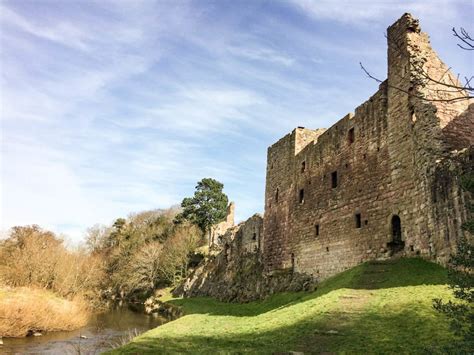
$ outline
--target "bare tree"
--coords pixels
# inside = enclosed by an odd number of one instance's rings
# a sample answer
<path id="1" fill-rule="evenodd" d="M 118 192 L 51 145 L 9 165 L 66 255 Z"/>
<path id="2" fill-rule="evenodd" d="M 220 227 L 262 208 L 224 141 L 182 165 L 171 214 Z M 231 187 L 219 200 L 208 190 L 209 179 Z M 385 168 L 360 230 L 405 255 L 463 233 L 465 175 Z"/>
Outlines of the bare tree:
<path id="1" fill-rule="evenodd" d="M 469 34 L 462 26 L 460 29 L 460 33 L 457 32 L 456 28 L 453 27 L 452 29 L 454 37 L 456 37 L 460 40 L 461 40 L 463 44 L 457 44 L 461 49 L 468 50 L 474 50 L 474 40 Z"/>

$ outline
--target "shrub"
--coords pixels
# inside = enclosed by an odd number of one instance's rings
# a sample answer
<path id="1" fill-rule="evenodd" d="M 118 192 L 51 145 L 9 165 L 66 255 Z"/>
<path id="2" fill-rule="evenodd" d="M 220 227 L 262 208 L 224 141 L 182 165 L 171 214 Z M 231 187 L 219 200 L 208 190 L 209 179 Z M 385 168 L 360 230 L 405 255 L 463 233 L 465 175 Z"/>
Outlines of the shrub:
<path id="1" fill-rule="evenodd" d="M 90 255 L 82 250 L 71 251 L 66 249 L 62 240 L 49 231 L 44 230 L 36 225 L 21 227 L 13 227 L 9 237 L 0 243 L 0 281 L 5 285 L 17 287 L 27 286 L 52 290 L 59 295 L 72 298 L 77 295 L 85 295 L 91 297 L 95 294 L 103 273 L 102 261 L 99 256 Z"/>
<path id="2" fill-rule="evenodd" d="M 89 317 L 88 307 L 82 299 L 67 300 L 59 298 L 49 291 L 27 288 L 18 288 L 14 289 L 0 288 L 0 337 L 21 337 L 37 331 L 48 331 L 71 330 L 84 326 L 87 322 Z"/>

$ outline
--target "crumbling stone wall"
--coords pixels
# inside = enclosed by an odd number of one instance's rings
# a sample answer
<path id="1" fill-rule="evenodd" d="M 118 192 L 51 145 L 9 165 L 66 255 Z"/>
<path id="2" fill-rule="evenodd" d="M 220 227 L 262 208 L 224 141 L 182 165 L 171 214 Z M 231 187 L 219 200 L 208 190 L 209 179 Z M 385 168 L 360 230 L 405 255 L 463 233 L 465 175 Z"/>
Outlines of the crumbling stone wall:
<path id="1" fill-rule="evenodd" d="M 473 104 L 467 101 L 433 101 L 441 98 L 448 99 L 456 94 L 440 90 L 439 84 L 428 82 L 421 75 L 420 68 L 434 78 L 439 78 L 448 73 L 443 80 L 453 80 L 453 76 L 431 48 L 427 35 L 421 32 L 418 21 L 406 14 L 388 29 L 388 78 L 371 98 L 327 130 L 311 130 L 299 127 L 268 148 L 265 205 L 263 256 L 266 271 L 287 270 L 309 274 L 322 279 L 368 260 L 399 255 L 418 255 L 444 262 L 455 247 L 455 242 L 463 232 L 460 226 L 468 217 L 464 193 L 459 187 L 458 171 L 470 161 L 454 158 L 473 145 L 474 137 Z M 440 188 L 443 192 L 444 199 L 433 198 Z"/>
<path id="2" fill-rule="evenodd" d="M 233 228 L 228 230 L 222 237 L 222 243 L 229 246 L 231 249 L 229 258 L 242 253 L 255 253 L 260 254 L 263 232 L 263 217 L 259 214 L 255 214 L 246 221 Z"/>
<path id="3" fill-rule="evenodd" d="M 218 238 L 224 234 L 225 234 L 228 229 L 234 227 L 235 223 L 234 218 L 235 220 L 235 203 L 231 201 L 227 208 L 227 214 L 225 220 L 215 225 L 211 229 L 209 239 L 209 247 L 215 247 L 218 242 Z"/>
<path id="4" fill-rule="evenodd" d="M 256 214 L 246 221 L 227 230 L 225 234 L 219 237 L 219 252 L 215 254 L 210 254 L 207 259 L 199 265 L 183 283 L 172 293 L 176 296 L 194 297 L 199 296 L 209 296 L 225 301 L 245 302 L 263 298 L 272 293 L 291 290 L 297 291 L 308 289 L 313 286 L 311 277 L 289 271 L 281 272 L 274 275 L 268 275 L 264 273 L 264 267 L 261 257 L 261 239 L 263 228 L 263 219 L 261 215 Z"/>

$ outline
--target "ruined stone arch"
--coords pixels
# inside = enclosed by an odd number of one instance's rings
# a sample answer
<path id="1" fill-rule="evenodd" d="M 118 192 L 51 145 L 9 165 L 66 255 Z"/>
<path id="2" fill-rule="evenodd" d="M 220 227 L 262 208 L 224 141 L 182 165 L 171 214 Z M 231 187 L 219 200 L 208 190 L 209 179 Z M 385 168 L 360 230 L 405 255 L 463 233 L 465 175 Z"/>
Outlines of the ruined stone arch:
<path id="1" fill-rule="evenodd" d="M 389 227 L 389 236 L 390 240 L 387 244 L 387 248 L 393 253 L 396 253 L 404 249 L 405 245 L 405 239 L 403 231 L 403 222 L 401 218 L 399 213 L 392 213 L 390 216 L 388 225 Z"/>

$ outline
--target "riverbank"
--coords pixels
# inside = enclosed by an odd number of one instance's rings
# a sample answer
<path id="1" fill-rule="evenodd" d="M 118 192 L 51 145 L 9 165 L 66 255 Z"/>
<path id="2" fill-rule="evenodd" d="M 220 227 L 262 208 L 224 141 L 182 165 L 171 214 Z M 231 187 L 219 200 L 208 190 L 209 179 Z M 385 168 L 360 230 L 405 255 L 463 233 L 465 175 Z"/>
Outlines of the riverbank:
<path id="1" fill-rule="evenodd" d="M 206 298 L 172 299 L 167 301 L 183 309 L 185 316 L 143 334 L 124 347 L 114 350 L 112 354 L 151 353 L 225 353 L 240 352 L 267 353 L 296 351 L 308 353 L 333 352 L 378 353 L 420 353 L 449 344 L 454 339 L 445 317 L 434 310 L 432 306 L 433 298 L 451 299 L 451 292 L 447 286 L 447 272 L 441 266 L 419 259 L 402 259 L 383 262 L 372 262 L 363 264 L 329 279 L 320 285 L 317 291 L 310 293 L 286 293 L 274 295 L 266 300 L 244 304 L 229 304 Z"/>
<path id="2" fill-rule="evenodd" d="M 0 337 L 22 337 L 35 334 L 38 335 L 44 332 L 63 331 L 69 331 L 82 327 L 86 325 L 91 315 L 85 302 L 79 298 L 72 300 L 67 300 L 57 296 L 51 292 L 45 290 L 23 287 L 18 288 L 0 287 Z"/>
<path id="3" fill-rule="evenodd" d="M 111 307 L 99 313 L 94 313 L 85 327 L 70 331 L 59 331 L 44 333 L 43 336 L 35 337 L 34 336 L 18 338 L 3 338 L 4 345 L 0 347 L 0 354 L 45 354 L 52 355 L 75 354 L 99 354 L 127 343 L 134 337 L 146 331 L 154 328 L 168 321 L 168 319 L 154 315 L 147 315 L 133 311 L 127 305 L 121 306 Z"/>

